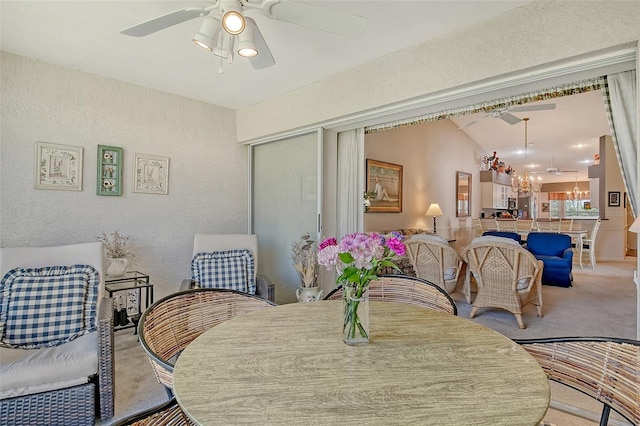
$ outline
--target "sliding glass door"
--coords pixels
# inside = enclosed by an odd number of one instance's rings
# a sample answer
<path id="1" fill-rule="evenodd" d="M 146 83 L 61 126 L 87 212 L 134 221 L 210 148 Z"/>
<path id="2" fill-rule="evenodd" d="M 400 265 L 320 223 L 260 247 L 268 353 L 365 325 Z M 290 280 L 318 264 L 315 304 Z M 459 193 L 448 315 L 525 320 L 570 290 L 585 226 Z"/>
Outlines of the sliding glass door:
<path id="1" fill-rule="evenodd" d="M 292 265 L 291 252 L 292 244 L 308 233 L 315 242 L 318 238 L 320 223 L 321 164 L 321 130 L 309 133 L 267 142 L 251 146 L 251 232 L 258 235 L 258 273 L 265 275 L 275 283 L 276 300 L 278 304 L 296 302 L 296 290 L 300 285 L 299 275 Z"/>

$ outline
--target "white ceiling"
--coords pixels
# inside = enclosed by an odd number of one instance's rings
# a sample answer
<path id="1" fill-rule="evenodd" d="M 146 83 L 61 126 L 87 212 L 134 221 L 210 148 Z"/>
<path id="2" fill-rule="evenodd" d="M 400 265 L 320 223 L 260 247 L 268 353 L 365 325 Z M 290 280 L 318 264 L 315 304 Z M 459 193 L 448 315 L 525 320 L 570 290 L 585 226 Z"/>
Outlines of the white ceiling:
<path id="1" fill-rule="evenodd" d="M 593 155 L 599 152 L 599 137 L 610 133 L 601 91 L 594 91 L 532 103 L 525 105 L 555 104 L 556 108 L 552 110 L 517 112 L 510 113 L 521 119 L 528 116 L 527 141 L 528 145 L 526 166 L 528 171 L 545 172 L 534 176 L 544 183 L 575 181 L 576 177 L 581 181 L 588 179 L 587 167 L 593 163 Z M 480 113 L 452 119 L 457 126 L 461 127 L 475 120 L 481 120 L 461 129 L 486 150 L 487 156 L 495 152 L 506 165 L 511 165 L 521 176 L 525 171 L 524 147 L 525 130 L 524 121 L 512 125 L 498 118 L 486 118 L 488 114 Z M 547 173 L 545 169 L 550 168 L 553 156 L 553 166 L 562 170 L 577 170 L 577 173 L 565 173 L 557 174 Z"/>
<path id="2" fill-rule="evenodd" d="M 364 16 L 368 19 L 368 27 L 363 37 L 353 39 L 266 18 L 259 10 L 251 9 L 245 12 L 255 20 L 276 62 L 274 66 L 260 70 L 254 69 L 245 58 L 236 57 L 232 64 L 223 64 L 224 74 L 219 74 L 220 58 L 195 46 L 191 39 L 200 27 L 201 18 L 190 20 L 141 38 L 119 34 L 123 29 L 182 8 L 208 6 L 209 2 L 200 0 L 171 1 L 11 1 L 1 0 L 1 50 L 107 77 L 235 109 L 240 109 L 352 68 L 386 54 L 412 46 L 441 35 L 479 22 L 524 4 L 529 1 L 306 1 L 302 2 Z"/>
<path id="3" fill-rule="evenodd" d="M 529 1 L 300 1 L 313 5 L 332 8 L 366 17 L 369 24 L 363 38 L 353 39 L 266 18 L 257 10 L 248 10 L 247 15 L 254 18 L 266 41 L 276 62 L 274 66 L 260 70 L 254 69 L 245 58 L 236 57 L 232 64 L 222 63 L 223 74 L 218 73 L 222 62 L 218 57 L 195 46 L 191 40 L 200 25 L 200 17 L 140 38 L 121 35 L 120 30 L 182 8 L 208 6 L 206 1 L 2 1 L 0 5 L 1 48 L 5 51 L 74 69 L 234 109 L 240 109 L 282 94 L 393 52 L 475 24 L 524 4 Z M 537 164 L 536 170 L 547 167 L 553 154 L 556 167 L 582 170 L 578 178 L 586 180 L 586 163 L 596 151 L 599 135 L 609 133 L 599 93 L 555 99 L 556 110 L 513 115 L 531 117 L 528 140 L 534 144 L 529 151 L 528 162 Z M 524 129 L 522 124 L 510 125 L 492 117 L 463 129 L 490 154 L 494 149 L 502 159 L 519 171 L 523 170 L 517 150 L 524 148 Z M 568 176 L 544 175 L 545 181 L 574 180 L 575 174 Z M 460 126 L 476 118 L 468 116 L 455 120 Z M 587 146 L 577 149 L 579 143 Z"/>

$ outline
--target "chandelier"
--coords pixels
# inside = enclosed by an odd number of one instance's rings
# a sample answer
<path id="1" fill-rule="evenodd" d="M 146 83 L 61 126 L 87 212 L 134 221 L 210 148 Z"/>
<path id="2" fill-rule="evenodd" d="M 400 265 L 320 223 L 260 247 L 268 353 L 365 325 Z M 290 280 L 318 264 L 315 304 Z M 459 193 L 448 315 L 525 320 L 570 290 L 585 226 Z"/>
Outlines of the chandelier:
<path id="1" fill-rule="evenodd" d="M 573 200 L 582 200 L 589 199 L 590 197 L 590 192 L 588 191 L 581 191 L 579 187 L 578 186 L 577 177 L 576 175 L 575 185 L 572 191 L 571 192 L 567 192 L 567 198 Z"/>
<path id="2" fill-rule="evenodd" d="M 540 191 L 540 187 L 539 183 L 534 182 L 533 177 L 528 175 L 527 168 L 527 125 L 529 118 L 523 118 L 525 125 L 525 137 L 524 139 L 525 143 L 524 156 L 525 168 L 523 176 L 516 176 L 512 177 L 511 182 L 511 188 L 513 192 L 517 193 L 528 194 L 532 192 L 536 192 L 536 193 Z"/>

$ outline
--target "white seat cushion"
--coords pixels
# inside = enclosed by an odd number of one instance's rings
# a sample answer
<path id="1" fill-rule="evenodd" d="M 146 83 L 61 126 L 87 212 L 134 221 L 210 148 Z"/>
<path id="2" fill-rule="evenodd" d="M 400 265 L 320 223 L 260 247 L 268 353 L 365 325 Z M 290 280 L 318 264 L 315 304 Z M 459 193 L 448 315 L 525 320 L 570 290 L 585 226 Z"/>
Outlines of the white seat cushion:
<path id="1" fill-rule="evenodd" d="M 62 345 L 37 349 L 19 349 L 0 347 L 0 399 L 32 394 L 61 388 L 88 382 L 88 377 L 97 373 L 98 357 L 98 332 L 93 332 L 84 335 Z"/>

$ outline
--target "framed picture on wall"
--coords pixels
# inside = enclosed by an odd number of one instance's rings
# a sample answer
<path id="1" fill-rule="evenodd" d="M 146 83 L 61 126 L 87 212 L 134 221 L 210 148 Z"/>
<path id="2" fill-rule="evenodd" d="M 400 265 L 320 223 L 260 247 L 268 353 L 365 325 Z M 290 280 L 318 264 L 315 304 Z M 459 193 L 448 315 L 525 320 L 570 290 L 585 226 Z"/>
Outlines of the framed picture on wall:
<path id="1" fill-rule="evenodd" d="M 369 202 L 367 212 L 402 212 L 402 194 L 403 172 L 403 166 L 371 159 L 366 159 L 366 197 Z"/>
<path id="2" fill-rule="evenodd" d="M 619 207 L 621 206 L 620 195 L 621 194 L 618 190 L 618 192 L 608 192 L 608 206 L 611 207 Z"/>
<path id="3" fill-rule="evenodd" d="M 544 203 L 544 202 L 540 205 L 542 205 L 542 212 L 549 212 L 549 203 Z"/>
<path id="4" fill-rule="evenodd" d="M 143 154 L 135 154 L 134 159 L 134 185 L 133 192 L 140 193 L 168 195 L 168 186 L 169 158 L 159 156 Z"/>
<path id="5" fill-rule="evenodd" d="M 35 145 L 35 164 L 34 189 L 56 190 L 82 191 L 83 147 L 60 145 L 37 142 Z"/>
<path id="6" fill-rule="evenodd" d="M 98 145 L 97 154 L 97 195 L 114 196 L 118 196 L 122 195 L 122 175 L 123 153 L 123 148 L 103 145 Z"/>

